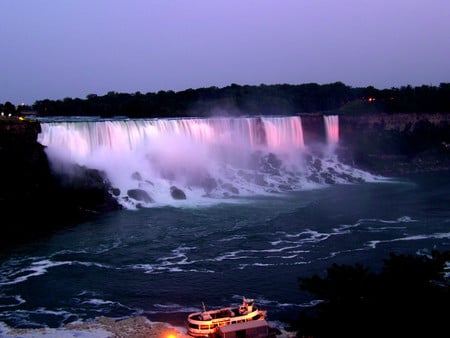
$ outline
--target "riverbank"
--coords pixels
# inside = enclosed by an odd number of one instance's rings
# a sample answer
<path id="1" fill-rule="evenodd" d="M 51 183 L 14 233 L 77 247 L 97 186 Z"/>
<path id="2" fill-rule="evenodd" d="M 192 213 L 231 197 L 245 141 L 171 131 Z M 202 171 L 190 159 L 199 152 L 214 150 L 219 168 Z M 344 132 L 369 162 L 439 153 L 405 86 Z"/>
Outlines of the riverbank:
<path id="1" fill-rule="evenodd" d="M 2 337 L 9 338 L 14 338 L 18 337 L 25 338 L 55 337 L 64 338 L 74 337 L 117 338 L 121 337 L 134 338 L 150 338 L 148 337 L 163 338 L 169 337 L 178 338 L 193 338 L 184 333 L 183 329 L 173 327 L 166 323 L 152 322 L 142 316 L 120 320 L 115 320 L 111 318 L 103 317 L 98 317 L 94 320 L 90 322 L 78 322 L 70 323 L 61 328 L 19 329 L 8 328 L 4 326 L 0 328 L 0 333 Z"/>
<path id="2" fill-rule="evenodd" d="M 15 329 L 0 324 L 0 336 L 6 338 L 47 338 L 51 337 L 66 338 L 149 338 L 193 338 L 186 333 L 186 328 L 174 327 L 167 323 L 161 322 L 151 322 L 145 316 L 140 316 L 119 320 L 101 316 L 94 319 L 96 320 L 85 322 L 76 322 L 67 324 L 62 328 Z M 276 334 L 276 338 L 290 338 L 295 337 L 295 333 L 289 333 L 283 330 L 277 329 L 278 334 Z"/>
<path id="3" fill-rule="evenodd" d="M 2 217 L 0 245 L 0 251 L 23 243 L 28 242 L 66 226 L 72 226 L 91 218 L 101 213 L 120 209 L 119 205 L 109 192 L 109 187 L 99 171 L 77 166 L 71 168 L 73 175 L 57 175 L 48 160 L 44 147 L 37 140 L 38 135 L 41 131 L 41 126 L 38 121 L 25 118 L 9 117 L 0 119 L 0 213 Z"/>

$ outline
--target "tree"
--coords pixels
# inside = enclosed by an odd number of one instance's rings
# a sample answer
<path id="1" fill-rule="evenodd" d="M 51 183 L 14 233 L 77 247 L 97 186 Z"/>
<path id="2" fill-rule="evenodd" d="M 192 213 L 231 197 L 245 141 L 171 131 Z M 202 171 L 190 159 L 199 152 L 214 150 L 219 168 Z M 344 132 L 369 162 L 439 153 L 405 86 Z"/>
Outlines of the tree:
<path id="1" fill-rule="evenodd" d="M 10 102 L 8 101 L 4 103 L 3 110 L 2 110 L 7 117 L 10 113 L 12 115 L 16 113 L 16 107 Z"/>
<path id="2" fill-rule="evenodd" d="M 392 254 L 385 260 L 382 271 L 378 274 L 370 273 L 368 269 L 359 264 L 353 266 L 333 264 L 327 271 L 327 275 L 323 277 L 316 275 L 306 278 L 299 278 L 299 288 L 315 295 L 321 302 L 315 306 L 300 313 L 298 321 L 293 324 L 298 337 L 308 336 L 317 337 L 377 337 L 386 336 L 419 337 L 437 337 L 447 330 L 448 305 L 450 301 L 450 284 L 444 274 L 446 263 L 450 258 L 450 251 L 442 253 L 435 251 L 429 256 L 396 255 Z"/>

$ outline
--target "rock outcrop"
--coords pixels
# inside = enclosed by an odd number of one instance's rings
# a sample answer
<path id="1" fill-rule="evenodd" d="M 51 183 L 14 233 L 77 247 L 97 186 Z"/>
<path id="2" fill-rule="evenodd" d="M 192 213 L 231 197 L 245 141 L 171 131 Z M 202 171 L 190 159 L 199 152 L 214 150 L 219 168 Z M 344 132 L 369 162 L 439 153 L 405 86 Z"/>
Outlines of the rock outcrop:
<path id="1" fill-rule="evenodd" d="M 141 189 L 131 189 L 127 191 L 127 195 L 131 198 L 137 201 L 141 201 L 145 203 L 154 203 L 154 201 L 146 191 Z"/>
<path id="2" fill-rule="evenodd" d="M 37 121 L 17 118 L 0 118 L 0 213 L 2 221 L 0 227 L 0 244 L 2 248 L 29 240 L 48 233 L 63 226 L 68 226 L 93 217 L 100 212 L 116 210 L 120 208 L 119 203 L 107 192 L 110 188 L 108 183 L 100 172 L 83 168 L 74 168 L 76 175 L 62 176 L 52 171 L 43 147 L 37 141 L 37 136 L 40 131 L 40 125 Z"/>
<path id="3" fill-rule="evenodd" d="M 173 199 L 178 200 L 184 200 L 186 199 L 186 195 L 184 191 L 175 186 L 171 186 L 170 188 L 170 192 Z"/>
<path id="4" fill-rule="evenodd" d="M 450 170 L 450 113 L 404 113 L 392 114 L 376 113 L 374 114 L 352 115 L 348 116 L 344 115 L 339 117 L 339 123 L 340 137 L 338 153 L 342 161 L 366 170 L 379 174 L 402 174 L 437 171 Z"/>

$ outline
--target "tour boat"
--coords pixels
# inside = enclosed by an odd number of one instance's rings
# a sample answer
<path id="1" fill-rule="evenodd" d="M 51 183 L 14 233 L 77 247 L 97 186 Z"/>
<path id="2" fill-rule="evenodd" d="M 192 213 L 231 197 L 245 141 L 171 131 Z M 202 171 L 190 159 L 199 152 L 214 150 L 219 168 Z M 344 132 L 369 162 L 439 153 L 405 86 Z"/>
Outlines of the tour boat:
<path id="1" fill-rule="evenodd" d="M 243 303 L 237 306 L 226 307 L 207 311 L 203 303 L 203 311 L 192 313 L 188 315 L 188 319 L 187 326 L 188 334 L 194 337 L 204 337 L 214 335 L 220 327 L 245 322 L 259 320 L 265 320 L 266 318 L 267 312 L 256 307 L 253 299 L 248 299 L 244 297 L 242 302 Z"/>

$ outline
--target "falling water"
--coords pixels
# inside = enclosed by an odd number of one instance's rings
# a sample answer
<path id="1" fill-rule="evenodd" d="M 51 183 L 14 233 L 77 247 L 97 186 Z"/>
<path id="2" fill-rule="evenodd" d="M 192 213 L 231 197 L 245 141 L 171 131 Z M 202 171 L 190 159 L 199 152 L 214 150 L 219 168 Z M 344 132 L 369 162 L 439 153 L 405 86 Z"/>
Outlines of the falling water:
<path id="1" fill-rule="evenodd" d="M 329 116 L 324 116 L 324 119 L 326 131 L 327 141 L 330 146 L 336 146 L 339 141 L 339 119 L 338 115 L 327 115 Z"/>
<path id="2" fill-rule="evenodd" d="M 126 207 L 146 206 L 210 201 L 236 196 L 275 193 L 292 190 L 310 189 L 328 183 L 339 183 L 355 176 L 359 179 L 366 174 L 342 165 L 324 160 L 309 152 L 304 143 L 302 125 L 300 116 L 281 117 L 223 118 L 197 119 L 108 120 L 76 122 L 42 122 L 42 130 L 37 140 L 46 147 L 46 151 L 54 167 L 58 170 L 63 170 L 69 165 L 77 165 L 100 170 L 106 174 L 120 203 Z M 337 143 L 337 117 L 325 117 L 330 142 Z M 175 188 L 184 192 L 186 199 L 174 201 L 172 192 Z M 144 198 L 136 200 L 136 189 Z"/>

